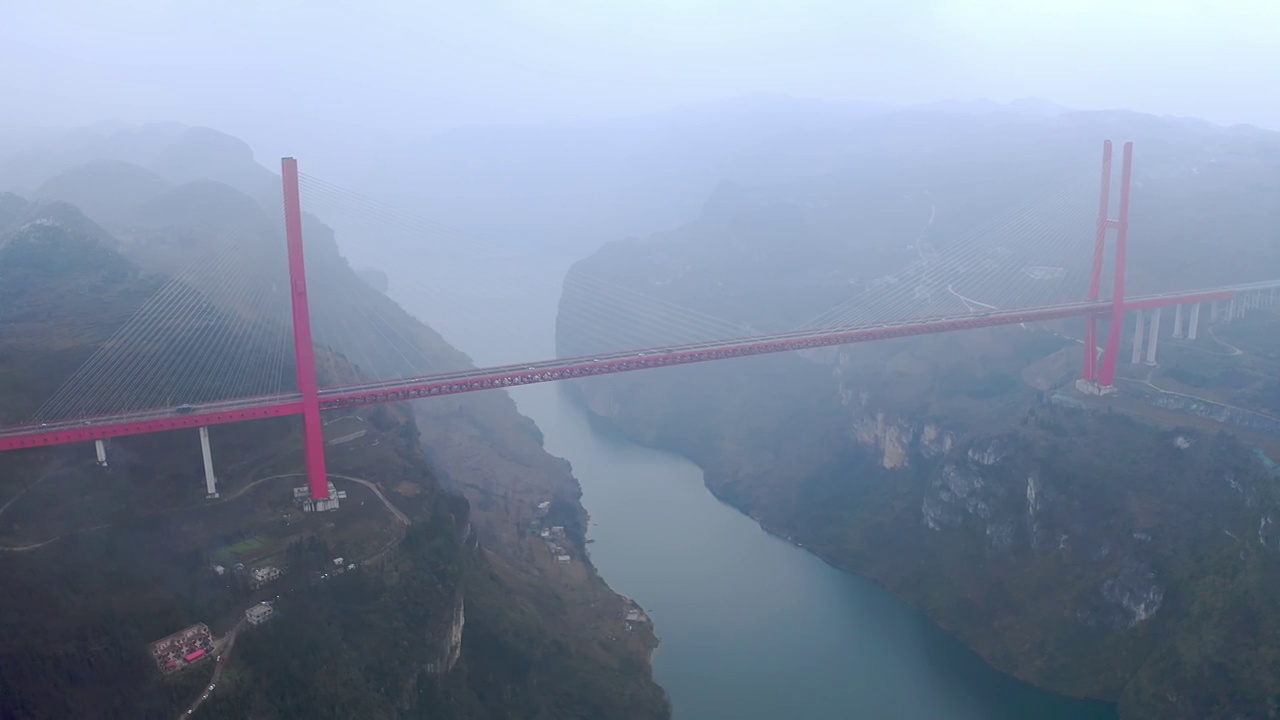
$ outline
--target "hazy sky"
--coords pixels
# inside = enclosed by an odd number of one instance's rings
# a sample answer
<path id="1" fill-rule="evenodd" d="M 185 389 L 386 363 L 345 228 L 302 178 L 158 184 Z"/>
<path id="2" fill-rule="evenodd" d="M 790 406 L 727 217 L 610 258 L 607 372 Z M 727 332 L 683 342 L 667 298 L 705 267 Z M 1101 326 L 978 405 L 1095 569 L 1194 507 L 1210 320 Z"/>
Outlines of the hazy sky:
<path id="1" fill-rule="evenodd" d="M 910 102 L 949 98 L 1041 96 L 1077 108 L 1123 107 L 1280 128 L 1280 0 L 561 0 L 0 0 L 0 124 L 81 124 L 113 119 L 135 122 L 168 119 L 216 127 L 249 140 L 268 154 L 348 135 L 353 128 L 376 129 L 391 136 L 431 133 L 461 124 L 579 118 L 662 109 L 677 104 L 764 91 L 831 98 Z"/>

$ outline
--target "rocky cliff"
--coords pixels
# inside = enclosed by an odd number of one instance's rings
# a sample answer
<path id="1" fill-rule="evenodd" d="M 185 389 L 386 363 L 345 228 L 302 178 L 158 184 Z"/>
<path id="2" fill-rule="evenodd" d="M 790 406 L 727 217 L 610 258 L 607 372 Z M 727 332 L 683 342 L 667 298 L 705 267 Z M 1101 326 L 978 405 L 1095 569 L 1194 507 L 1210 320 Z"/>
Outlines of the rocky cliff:
<path id="1" fill-rule="evenodd" d="M 664 378 L 592 379 L 579 385 L 590 410 L 637 440 L 684 453 L 704 467 L 709 489 L 778 534 L 803 544 L 830 562 L 880 582 L 969 644 L 995 666 L 1028 681 L 1065 694 L 1120 701 L 1125 718 L 1218 717 L 1263 708 L 1280 678 L 1269 663 L 1280 639 L 1280 625 L 1267 618 L 1267 598 L 1280 591 L 1280 537 L 1273 533 L 1279 479 L 1245 445 L 1225 434 L 1150 426 L 1104 408 L 1073 409 L 1028 388 L 994 414 L 975 411 L 960 417 L 902 407 L 877 396 L 878 384 L 865 385 L 815 368 L 810 383 L 826 386 L 832 402 L 794 402 L 784 394 L 800 384 L 786 374 L 804 371 L 800 361 L 779 357 L 735 372 L 749 387 L 783 389 L 744 394 L 699 368 L 666 373 Z M 689 402 L 691 386 L 700 386 L 701 397 Z"/>
<path id="2" fill-rule="evenodd" d="M 220 632 L 232 626 L 250 598 L 209 571 L 210 555 L 246 539 L 287 556 L 292 593 L 271 622 L 241 637 L 233 657 L 237 683 L 224 683 L 200 711 L 213 717 L 573 717 L 602 712 L 611 717 L 655 718 L 670 714 L 663 693 L 651 680 L 647 661 L 652 635 L 625 647 L 599 643 L 602 628 L 583 621 L 585 607 L 604 614 L 626 603 L 599 579 L 583 552 L 577 554 L 575 582 L 555 581 L 507 551 L 492 529 L 505 522 L 481 496 L 474 509 L 461 494 L 474 482 L 490 483 L 496 495 L 527 485 L 549 496 L 568 517 L 584 515 L 568 466 L 543 452 L 536 428 L 501 394 L 410 407 L 383 406 L 356 413 L 367 434 L 330 452 L 330 471 L 364 479 L 378 487 L 408 518 L 401 528 L 372 494 L 330 516 L 292 517 L 280 482 L 302 466 L 296 423 L 286 419 L 214 428 L 215 459 L 225 502 L 207 507 L 197 481 L 199 450 L 180 434 L 117 439 L 106 472 L 75 446 L 8 456 L 0 467 L 0 563 L 22 579 L 0 591 L 6 638 L 0 645 L 0 714 L 64 718 L 98 711 L 121 717 L 170 717 L 199 693 L 195 673 L 162 682 L 143 650 L 147 639 L 201 619 Z M 67 203 L 30 204 L 13 196 L 1 196 L 0 289 L 6 300 L 0 312 L 0 419 L 24 420 L 186 260 L 219 239 L 228 225 L 279 243 L 279 223 L 247 196 L 228 186 L 203 180 L 157 194 L 102 216 L 119 223 L 104 229 Z M 373 297 L 386 321 L 427 356 L 451 363 L 462 356 L 354 274 L 325 226 L 307 218 L 309 268 L 344 297 Z M 322 346 L 316 356 L 329 383 L 397 366 L 395 357 L 364 357 L 362 368 Z M 215 326 L 224 312 L 271 321 L 262 304 L 234 307 L 218 287 L 200 287 Z M 362 568 L 330 578 L 332 556 L 358 553 Z M 99 166 L 73 184 L 80 194 L 114 170 Z M 92 679 L 71 682 L 71 664 L 94 671 Z M 339 323 L 360 327 L 335 300 Z M 263 355 L 270 351 L 249 345 L 238 350 Z M 251 253 L 274 245 L 247 243 Z"/>
<path id="3" fill-rule="evenodd" d="M 583 380 L 576 385 L 588 410 L 637 441 L 682 453 L 704 467 L 708 488 L 773 532 L 801 543 L 838 567 L 871 577 L 963 640 L 996 667 L 1058 693 L 1118 701 L 1123 718 L 1263 717 L 1274 710 L 1280 625 L 1268 608 L 1280 591 L 1280 539 L 1271 532 L 1278 511 L 1277 478 L 1249 445 L 1224 431 L 1265 431 L 1264 423 L 1215 424 L 1222 412 L 1164 397 L 1153 413 L 1137 392 L 1105 403 L 1076 396 L 1066 389 L 1079 363 L 1078 326 L 1004 328 L 856 345 L 836 352 L 793 354 Z M 1135 219 L 1205 262 L 1207 277 L 1227 270 L 1198 231 L 1210 211 L 1189 200 L 1212 188 L 1248 187 L 1262 163 L 1274 163 L 1275 134 L 1258 134 L 1247 148 L 1233 133 L 1136 116 L 1079 114 L 1012 131 L 1026 142 L 1027 156 L 987 164 L 964 185 L 949 173 L 995 130 L 968 127 L 969 149 L 958 152 L 923 119 L 882 136 L 870 131 L 851 146 L 811 139 L 833 171 L 774 186 L 720 189 L 696 223 L 647 239 L 613 243 L 574 269 L 733 322 L 771 330 L 807 320 L 843 288 L 861 288 L 902 258 L 894 254 L 917 241 L 939 245 L 965 230 L 965 218 L 1021 191 L 1012 167 L 1085 130 L 1131 132 L 1152 149 L 1150 165 L 1138 164 Z M 898 166 L 863 187 L 858 162 L 880 169 L 879 137 L 887 149 L 912 137 L 936 156 Z M 563 353 L 595 352 L 587 332 L 571 321 L 581 300 L 566 288 L 558 336 Z M 1186 276 L 1147 254 L 1141 283 L 1178 283 Z M 1268 246 L 1248 212 L 1233 227 L 1259 247 Z M 907 221 L 912 203 L 940 218 L 921 238 L 919 220 Z M 1277 273 L 1274 258 L 1263 253 L 1256 271 Z M 1216 167 L 1211 179 L 1200 172 L 1202 162 Z"/>

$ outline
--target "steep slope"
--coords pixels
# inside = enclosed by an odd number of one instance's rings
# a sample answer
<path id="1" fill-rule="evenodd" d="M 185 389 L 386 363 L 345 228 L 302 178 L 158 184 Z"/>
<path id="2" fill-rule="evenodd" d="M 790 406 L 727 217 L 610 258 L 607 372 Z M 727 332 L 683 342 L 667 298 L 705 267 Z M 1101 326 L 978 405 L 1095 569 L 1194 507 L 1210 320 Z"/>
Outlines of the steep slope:
<path id="1" fill-rule="evenodd" d="M 12 193 L 0 193 L 0 232 L 7 230 L 12 224 L 16 222 L 25 211 L 28 205 L 27 201 L 22 197 Z"/>
<path id="2" fill-rule="evenodd" d="M 132 163 L 122 161 L 100 160 L 69 168 L 43 183 L 33 191 L 33 197 L 42 200 L 60 200 L 71 203 L 98 222 L 110 224 L 120 220 L 135 208 L 170 188 L 170 183 L 160 176 Z"/>
<path id="3" fill-rule="evenodd" d="M 200 178 L 226 183 L 261 201 L 276 200 L 278 182 L 274 174 L 254 161 L 252 150 L 241 140 L 209 128 L 191 127 L 178 123 L 151 123 L 136 127 L 119 127 L 106 124 L 69 130 L 49 130 L 15 134 L 11 142 L 0 131 L 0 189 L 34 196 L 34 189 L 69 170 L 92 163 L 128 163 L 144 169 L 173 184 L 184 184 Z M 94 215 L 86 206 L 85 211 Z"/>
<path id="4" fill-rule="evenodd" d="M 667 708 L 644 663 L 649 646 L 608 646 L 573 613 L 586 606 L 611 615 L 622 603 L 581 559 L 573 569 L 580 582 L 555 582 L 529 569 L 474 527 L 468 502 L 441 489 L 441 479 L 465 486 L 472 474 L 500 467 L 505 483 L 522 483 L 554 495 L 566 518 L 582 514 L 568 468 L 544 454 L 532 424 L 517 415 L 504 395 L 420 413 L 398 406 L 357 413 L 368 430 L 364 440 L 329 451 L 331 472 L 372 481 L 411 521 L 403 529 L 362 486 L 336 480 L 353 500 L 332 516 L 298 514 L 287 498 L 302 462 L 298 429 L 293 419 L 216 427 L 212 432 L 223 500 L 204 501 L 196 436 L 182 432 L 115 440 L 107 470 L 93 466 L 91 450 L 78 446 L 6 455 L 0 473 L 0 563 L 6 576 L 21 577 L 0 590 L 5 640 L 0 643 L 0 713 L 28 717 L 67 717 L 98 713 L 122 717 L 171 717 L 198 695 L 208 671 L 194 669 L 162 681 L 146 653 L 146 643 L 199 619 L 223 633 L 252 601 L 280 592 L 279 623 L 243 632 L 218 690 L 199 712 L 215 717 L 663 717 Z M 119 241 L 64 203 L 29 210 L 0 246 L 6 301 L 0 321 L 0 390 L 6 421 L 24 419 L 189 256 L 217 242 L 229 225 L 266 233 L 272 216 L 226 186 L 197 183 L 176 189 L 127 214 Z M 212 573 L 208 566 L 247 539 L 273 549 L 290 569 L 283 586 L 258 591 Z M 357 279 L 318 224 L 309 220 L 309 267 L 342 294 L 375 292 Z M 456 355 L 439 337 L 400 311 L 399 331 L 417 336 L 425 353 Z M 367 373 L 320 347 L 317 360 L 332 382 L 351 381 Z M 361 569 L 313 586 L 307 579 L 339 554 L 360 562 Z M 229 298 L 208 287 L 212 326 L 254 310 L 223 305 Z"/>
<path id="5" fill-rule="evenodd" d="M 169 142 L 158 148 L 155 155 L 147 165 L 149 169 L 175 183 L 187 183 L 198 180 L 206 180 L 224 183 L 240 190 L 256 200 L 267 202 L 278 201 L 279 177 L 256 162 L 251 147 L 242 140 L 209 128 L 191 127 L 183 130 Z"/>
<path id="6" fill-rule="evenodd" d="M 1131 392 L 1099 406 L 1063 390 L 1080 361 L 1074 325 L 1010 328 L 858 345 L 837 351 L 778 356 L 586 380 L 577 385 L 589 410 L 633 439 L 682 453 L 705 468 L 707 487 L 772 531 L 801 543 L 835 565 L 873 578 L 955 634 L 1002 670 L 1057 692 L 1119 701 L 1125 718 L 1226 718 L 1267 712 L 1279 680 L 1274 671 L 1280 626 L 1263 616 L 1276 587 L 1280 540 L 1269 530 L 1277 512 L 1276 478 L 1248 445 L 1218 430 L 1255 433 L 1188 414 L 1163 415 Z M 1068 114 L 1016 119 L 906 113 L 869 119 L 853 130 L 778 138 L 753 162 L 770 182 L 721 186 L 696 222 L 646 239 L 612 242 L 573 270 L 766 331 L 794 327 L 913 258 L 916 243 L 941 248 L 998 211 L 1042 192 L 1060 172 L 1086 167 L 1100 137 L 1134 138 L 1136 146 L 1131 280 L 1139 289 L 1280 277 L 1280 260 L 1270 236 L 1277 208 L 1264 198 L 1280 191 L 1280 139 L 1274 134 L 1123 114 Z M 575 322 L 583 299 L 569 284 L 562 298 L 557 340 L 562 355 L 596 352 L 600 341 Z M 641 326 L 640 320 L 619 315 L 613 322 Z M 1187 354 L 1216 352 L 1203 343 Z"/>
<path id="7" fill-rule="evenodd" d="M 71 205 L 61 202 L 26 206 L 7 232 L 0 232 L 0 343 L 4 348 L 0 364 L 0 389 L 7 401 L 0 405 L 0 421 L 7 423 L 25 421 L 40 402 L 52 396 L 63 379 L 88 358 L 96 345 L 106 338 L 103 329 L 118 327 L 160 285 L 157 279 L 144 277 L 142 272 L 118 253 L 118 242 Z M 61 328 L 57 334 L 50 334 L 53 327 Z"/>

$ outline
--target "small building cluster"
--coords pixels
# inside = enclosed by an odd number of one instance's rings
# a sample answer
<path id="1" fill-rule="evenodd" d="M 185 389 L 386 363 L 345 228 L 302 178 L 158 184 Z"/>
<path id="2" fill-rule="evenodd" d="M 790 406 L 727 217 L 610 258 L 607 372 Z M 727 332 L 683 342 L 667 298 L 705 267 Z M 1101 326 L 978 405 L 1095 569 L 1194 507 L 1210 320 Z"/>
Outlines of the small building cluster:
<path id="1" fill-rule="evenodd" d="M 150 649 L 154 660 L 162 673 L 167 674 L 180 670 L 208 656 L 213 650 L 213 639 L 208 626 L 203 623 L 197 623 L 151 644 Z"/>
<path id="2" fill-rule="evenodd" d="M 320 512 L 337 510 L 340 505 L 339 501 L 347 497 L 346 491 L 338 491 L 333 483 L 329 481 L 328 486 L 329 498 L 322 500 L 313 500 L 310 496 L 310 490 L 307 486 L 293 488 L 294 503 L 305 512 Z"/>
<path id="3" fill-rule="evenodd" d="M 261 602 L 245 610 L 245 614 L 246 620 L 252 625 L 257 626 L 262 624 L 270 619 L 274 614 L 274 608 L 272 603 L 266 602 Z"/>
<path id="4" fill-rule="evenodd" d="M 563 542 L 565 536 L 563 526 L 555 526 L 549 529 L 544 528 L 540 531 L 540 535 L 547 545 L 548 549 L 557 562 L 557 563 L 566 565 L 571 563 L 571 557 L 561 543 Z"/>
<path id="5" fill-rule="evenodd" d="M 316 586 L 333 576 L 339 575 L 349 570 L 353 570 L 358 566 L 354 562 L 348 563 L 341 557 L 332 558 L 333 569 L 327 572 L 322 572 L 317 570 L 309 572 L 309 585 Z"/>
<path id="6" fill-rule="evenodd" d="M 641 607 L 633 600 L 624 596 L 627 607 L 623 612 L 624 624 L 625 629 L 629 632 L 634 631 L 637 624 L 644 623 L 648 623 L 650 619 Z"/>
<path id="7" fill-rule="evenodd" d="M 565 565 L 571 564 L 572 558 L 568 551 L 564 546 L 565 530 L 563 526 L 543 527 L 543 521 L 551 505 L 551 501 L 543 501 L 536 506 L 535 519 L 533 523 L 533 528 L 546 544 L 552 556 L 558 564 Z"/>

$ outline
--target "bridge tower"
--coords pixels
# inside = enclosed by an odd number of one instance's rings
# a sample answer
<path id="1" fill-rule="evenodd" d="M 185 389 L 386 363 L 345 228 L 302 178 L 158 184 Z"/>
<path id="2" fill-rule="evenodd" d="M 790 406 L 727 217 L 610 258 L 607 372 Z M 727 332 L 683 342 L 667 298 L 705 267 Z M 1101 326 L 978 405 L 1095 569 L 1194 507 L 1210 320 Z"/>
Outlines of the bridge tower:
<path id="1" fill-rule="evenodd" d="M 1103 146 L 1099 210 L 1096 228 L 1096 235 L 1087 300 L 1097 301 L 1100 292 L 1106 241 L 1109 225 L 1109 208 L 1111 191 L 1112 161 L 1112 142 L 1106 139 Z M 1098 355 L 1097 350 L 1097 315 L 1089 314 L 1085 319 L 1084 359 L 1082 375 L 1083 381 L 1096 384 Z"/>
<path id="2" fill-rule="evenodd" d="M 209 499 L 215 499 L 219 497 L 213 465 L 208 426 L 203 425 L 199 427 L 199 437 L 201 446 L 203 466 L 205 475 L 206 485 L 206 497 Z"/>
<path id="3" fill-rule="evenodd" d="M 1093 259 L 1087 300 L 1097 302 L 1100 294 L 1108 230 L 1116 229 L 1114 272 L 1114 286 L 1107 339 L 1099 366 L 1097 349 L 1099 313 L 1086 316 L 1084 360 L 1082 378 L 1077 385 L 1082 391 L 1102 395 L 1114 392 L 1114 379 L 1124 317 L 1125 277 L 1132 163 L 1132 142 L 1126 142 L 1123 149 L 1118 217 L 1112 220 L 1109 213 L 1110 205 L 1112 166 L 1112 143 L 1106 140 L 1103 150 L 1100 199 Z"/>
<path id="4" fill-rule="evenodd" d="M 282 158 L 285 221 L 294 340 L 295 364 L 299 391 L 302 397 L 304 442 L 308 487 L 312 500 L 324 500 L 330 497 L 325 461 L 323 437 L 318 398 L 318 388 L 306 286 L 300 194 L 296 158 Z"/>

